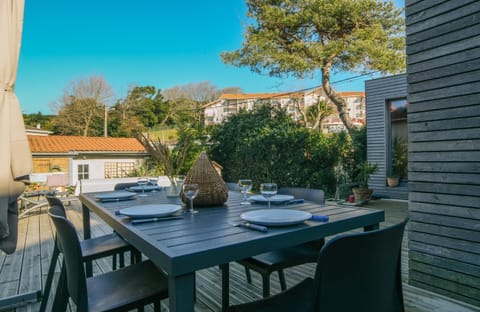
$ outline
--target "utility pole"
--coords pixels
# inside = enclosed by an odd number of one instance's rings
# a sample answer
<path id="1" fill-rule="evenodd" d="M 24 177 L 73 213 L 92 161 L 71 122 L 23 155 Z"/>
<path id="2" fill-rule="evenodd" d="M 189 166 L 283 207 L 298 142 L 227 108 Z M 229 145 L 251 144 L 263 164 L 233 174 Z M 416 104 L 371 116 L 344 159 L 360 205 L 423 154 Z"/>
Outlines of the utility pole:
<path id="1" fill-rule="evenodd" d="M 104 109 L 104 137 L 107 137 L 108 136 L 107 129 L 107 125 L 108 111 L 108 107 L 106 104 L 104 107 L 105 111 Z"/>

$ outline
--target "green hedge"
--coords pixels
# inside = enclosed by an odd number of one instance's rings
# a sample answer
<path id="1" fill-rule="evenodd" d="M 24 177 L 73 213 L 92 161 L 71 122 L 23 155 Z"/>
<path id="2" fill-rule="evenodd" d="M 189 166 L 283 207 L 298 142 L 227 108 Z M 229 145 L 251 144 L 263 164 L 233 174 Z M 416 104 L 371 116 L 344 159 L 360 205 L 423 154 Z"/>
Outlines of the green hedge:
<path id="1" fill-rule="evenodd" d="M 303 126 L 292 121 L 291 117 L 284 110 L 274 109 L 268 106 L 264 106 L 252 111 L 242 111 L 238 114 L 234 115 L 226 122 L 212 130 L 211 143 L 208 150 L 210 158 L 223 166 L 223 180 L 234 182 L 242 178 L 251 178 L 254 183 L 254 189 L 258 190 L 259 184 L 263 182 L 274 182 L 281 186 L 289 186 L 315 188 L 323 189 L 329 196 L 335 192 L 336 179 L 334 168 L 339 162 L 341 155 L 345 154 L 344 148 L 346 143 L 345 136 L 333 135 L 327 135 L 307 129 Z"/>

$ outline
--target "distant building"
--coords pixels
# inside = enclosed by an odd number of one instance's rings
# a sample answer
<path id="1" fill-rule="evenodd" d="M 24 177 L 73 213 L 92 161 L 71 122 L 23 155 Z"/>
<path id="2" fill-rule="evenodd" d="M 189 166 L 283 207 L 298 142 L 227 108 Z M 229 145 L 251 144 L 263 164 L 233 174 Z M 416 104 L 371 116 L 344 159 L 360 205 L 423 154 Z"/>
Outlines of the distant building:
<path id="1" fill-rule="evenodd" d="M 40 123 L 35 126 L 36 127 L 25 125 L 26 134 L 29 135 L 34 135 L 47 136 L 53 133 L 52 131 L 41 129 Z"/>
<path id="2" fill-rule="evenodd" d="M 204 107 L 205 119 L 205 125 L 211 125 L 220 124 L 227 120 L 230 116 L 237 114 L 240 110 L 253 110 L 254 107 L 267 104 L 285 109 L 291 115 L 294 120 L 304 122 L 302 116 L 301 111 L 305 111 L 308 107 L 313 105 L 320 101 L 327 101 L 327 98 L 321 87 L 307 91 L 277 93 L 223 94 L 216 100 L 206 104 Z M 354 125 L 359 126 L 363 125 L 365 121 L 365 92 L 339 92 L 342 97 L 346 99 L 350 116 Z M 324 132 L 336 132 L 345 129 L 334 104 L 329 101 L 334 109 L 335 113 L 324 120 L 322 124 L 322 128 Z"/>
<path id="3" fill-rule="evenodd" d="M 61 136 L 53 135 L 47 136 L 33 135 L 29 134 L 28 137 L 32 154 L 34 169 L 34 176 L 40 181 L 53 172 L 61 172 L 67 175 L 68 184 L 75 185 L 79 179 L 96 179 L 119 178 L 127 177 L 133 170 L 137 168 L 150 156 L 141 143 L 136 138 L 87 137 L 73 136 Z"/>

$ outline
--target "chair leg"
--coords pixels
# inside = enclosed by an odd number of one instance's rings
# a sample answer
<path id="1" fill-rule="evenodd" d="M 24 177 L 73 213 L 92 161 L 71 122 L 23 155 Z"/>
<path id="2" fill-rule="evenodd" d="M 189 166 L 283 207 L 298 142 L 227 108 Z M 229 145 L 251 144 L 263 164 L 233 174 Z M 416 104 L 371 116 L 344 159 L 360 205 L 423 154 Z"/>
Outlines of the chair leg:
<path id="1" fill-rule="evenodd" d="M 281 268 L 281 270 L 278 270 L 278 274 L 281 288 L 282 291 L 286 290 L 287 286 L 286 288 L 286 282 L 284 272 Z"/>
<path id="2" fill-rule="evenodd" d="M 263 298 L 266 298 L 270 296 L 270 274 L 262 274 L 263 293 Z"/>
<path id="3" fill-rule="evenodd" d="M 68 303 L 69 298 L 68 289 L 67 291 L 66 270 L 65 262 L 63 259 L 62 263 L 62 267 L 59 279 L 58 280 L 57 288 L 54 300 L 52 307 L 52 311 L 66 311 Z"/>
<path id="4" fill-rule="evenodd" d="M 227 311 L 229 307 L 229 263 L 225 263 L 225 264 L 220 265 L 221 270 L 222 290 L 222 312 Z"/>
<path id="5" fill-rule="evenodd" d="M 116 270 L 117 266 L 117 262 L 116 260 L 117 256 L 115 253 L 112 257 L 112 270 Z"/>
<path id="6" fill-rule="evenodd" d="M 86 277 L 92 277 L 93 275 L 93 267 L 92 260 L 89 260 L 85 261 L 85 271 Z"/>
<path id="7" fill-rule="evenodd" d="M 57 261 L 60 253 L 56 244 L 55 242 L 49 267 L 45 284 L 40 307 L 39 312 L 45 312 L 52 284 L 54 274 Z"/>
<path id="8" fill-rule="evenodd" d="M 247 282 L 251 284 L 252 282 L 251 273 L 249 268 L 245 266 L 244 269 L 245 267 L 245 271 Z"/>
<path id="9" fill-rule="evenodd" d="M 161 312 L 161 301 L 155 301 L 154 304 L 154 312 Z"/>

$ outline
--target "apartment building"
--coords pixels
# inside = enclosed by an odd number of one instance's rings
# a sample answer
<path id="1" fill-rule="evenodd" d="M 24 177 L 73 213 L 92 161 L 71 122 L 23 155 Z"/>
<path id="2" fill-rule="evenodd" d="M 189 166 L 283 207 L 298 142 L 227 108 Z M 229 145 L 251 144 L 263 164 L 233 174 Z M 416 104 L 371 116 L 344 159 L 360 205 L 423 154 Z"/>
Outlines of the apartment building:
<path id="1" fill-rule="evenodd" d="M 240 110 L 251 110 L 255 107 L 268 104 L 275 107 L 283 108 L 291 115 L 294 120 L 304 123 L 303 112 L 319 101 L 327 101 L 334 109 L 334 113 L 325 119 L 322 124 L 322 130 L 325 132 L 336 132 L 345 129 L 342 122 L 339 117 L 338 112 L 334 104 L 329 101 L 321 87 L 305 91 L 272 93 L 228 94 L 223 94 L 215 101 L 208 103 L 204 106 L 205 120 L 205 125 L 211 125 L 220 124 L 227 120 L 230 116 L 237 114 Z M 340 94 L 347 102 L 349 113 L 353 123 L 358 126 L 364 125 L 365 119 L 365 92 L 340 92 Z"/>

